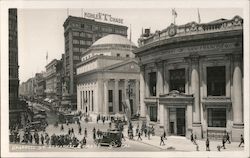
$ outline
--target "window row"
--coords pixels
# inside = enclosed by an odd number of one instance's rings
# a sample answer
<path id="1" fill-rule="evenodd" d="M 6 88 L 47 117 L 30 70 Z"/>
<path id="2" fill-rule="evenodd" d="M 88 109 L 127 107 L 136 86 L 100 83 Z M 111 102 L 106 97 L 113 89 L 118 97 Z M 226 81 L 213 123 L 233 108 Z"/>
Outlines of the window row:
<path id="1" fill-rule="evenodd" d="M 226 77 L 225 66 L 217 66 L 215 67 L 207 67 L 207 96 L 225 96 L 226 90 Z M 185 69 L 176 69 L 174 70 L 169 70 L 169 85 L 170 91 L 175 90 L 176 90 L 182 93 L 185 93 L 185 88 L 186 78 Z M 157 81 L 157 77 L 156 72 L 151 72 L 148 74 L 149 78 L 148 76 L 149 93 L 150 96 L 156 96 L 157 89 L 156 87 Z"/>

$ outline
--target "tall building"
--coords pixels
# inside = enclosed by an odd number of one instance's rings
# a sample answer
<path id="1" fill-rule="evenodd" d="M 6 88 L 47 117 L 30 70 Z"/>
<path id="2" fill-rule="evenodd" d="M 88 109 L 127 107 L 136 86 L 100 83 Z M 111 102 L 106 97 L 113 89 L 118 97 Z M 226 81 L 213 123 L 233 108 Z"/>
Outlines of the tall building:
<path id="1" fill-rule="evenodd" d="M 18 34 L 17 15 L 17 9 L 9 9 L 9 108 L 10 126 L 14 125 L 16 123 L 21 123 L 21 113 L 22 113 L 24 109 L 23 110 L 20 103 L 19 105 L 19 76 L 18 53 Z"/>
<path id="2" fill-rule="evenodd" d="M 243 111 L 243 18 L 236 16 L 231 19 L 221 19 L 210 22 L 200 24 L 193 22 L 177 26 L 173 24 L 163 30 L 150 35 L 150 32 L 143 34 L 139 40 L 140 47 L 134 52 L 139 57 L 141 69 L 140 80 L 141 83 L 140 94 L 142 99 L 141 106 L 141 116 L 145 117 L 152 121 L 158 122 L 161 127 L 164 127 L 165 131 L 170 135 L 190 136 L 192 131 L 198 138 L 205 138 L 218 139 L 222 138 L 226 131 L 228 132 L 233 141 L 240 141 L 240 136 L 244 132 Z"/>
<path id="3" fill-rule="evenodd" d="M 126 38 L 120 35 L 110 34 L 98 40 L 89 48 L 83 54 L 81 60 L 82 60 L 77 66 L 77 110 L 86 113 L 90 114 L 93 118 L 99 114 L 107 116 L 116 114 L 118 113 L 123 114 L 125 113 L 129 116 L 134 114 L 138 114 L 139 108 L 139 75 L 140 69 L 133 53 L 132 50 L 136 48 L 134 44 Z M 128 110 L 124 105 L 126 100 L 129 101 Z"/>
<path id="4" fill-rule="evenodd" d="M 71 97 L 71 104 L 73 109 L 76 109 L 76 64 L 80 62 L 80 57 L 83 52 L 97 40 L 102 37 L 108 34 L 118 34 L 126 37 L 127 35 L 127 27 L 125 26 L 117 25 L 108 23 L 100 22 L 91 19 L 83 18 L 79 17 L 69 16 L 66 20 L 63 25 L 64 26 L 65 48 L 65 52 L 64 63 L 66 79 L 69 83 L 66 83 L 69 85 L 68 90 Z"/>
<path id="5" fill-rule="evenodd" d="M 46 91 L 45 89 L 46 96 L 49 100 L 49 102 L 51 102 L 55 100 L 57 100 L 57 94 L 56 96 L 57 88 L 57 79 L 56 66 L 58 62 L 59 61 L 55 59 L 50 62 L 50 63 L 46 65 Z"/>

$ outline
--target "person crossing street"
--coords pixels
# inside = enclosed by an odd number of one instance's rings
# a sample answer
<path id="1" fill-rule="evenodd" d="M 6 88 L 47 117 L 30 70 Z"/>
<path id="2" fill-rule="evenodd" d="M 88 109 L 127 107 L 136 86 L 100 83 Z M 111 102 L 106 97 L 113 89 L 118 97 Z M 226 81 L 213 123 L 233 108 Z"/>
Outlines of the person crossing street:
<path id="1" fill-rule="evenodd" d="M 161 134 L 160 141 L 160 147 L 162 144 L 165 145 L 164 140 L 163 134 L 162 136 Z"/>
<path id="2" fill-rule="evenodd" d="M 139 133 L 138 131 L 138 136 L 137 140 L 140 140 L 138 139 L 142 140 L 141 135 L 140 131 Z"/>

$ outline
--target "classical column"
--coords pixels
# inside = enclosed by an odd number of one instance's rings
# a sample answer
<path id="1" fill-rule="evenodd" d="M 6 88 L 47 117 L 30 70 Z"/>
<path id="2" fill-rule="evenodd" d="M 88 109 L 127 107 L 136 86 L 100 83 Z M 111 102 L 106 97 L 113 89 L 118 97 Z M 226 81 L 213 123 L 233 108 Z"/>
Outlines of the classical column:
<path id="1" fill-rule="evenodd" d="M 193 118 L 193 126 L 194 134 L 197 135 L 198 138 L 201 138 L 201 125 L 200 108 L 200 95 L 199 78 L 199 56 L 197 55 L 192 55 L 190 56 L 191 60 L 191 87 L 192 93 L 194 97 L 194 101 Z"/>
<path id="2" fill-rule="evenodd" d="M 158 61 L 160 62 L 156 62 L 157 71 L 157 75 L 156 90 L 156 96 L 159 97 L 159 95 L 163 93 L 163 87 L 164 89 L 163 84 L 163 61 Z M 161 108 L 159 104 L 159 100 L 157 103 L 158 116 L 157 114 L 157 120 L 161 122 L 160 119 L 161 119 L 163 114 L 163 110 Z M 161 106 L 163 106 L 162 104 Z"/>
<path id="3" fill-rule="evenodd" d="M 140 117 L 146 117 L 146 109 L 144 100 L 145 96 L 145 75 L 144 77 L 145 72 L 145 68 L 144 66 L 140 66 Z"/>
<path id="4" fill-rule="evenodd" d="M 104 98 L 104 103 L 103 106 L 104 104 L 103 109 L 103 114 L 108 115 L 109 111 L 108 110 L 108 80 L 104 80 L 103 83 L 104 81 L 104 92 L 103 90 Z"/>
<path id="5" fill-rule="evenodd" d="M 115 85 L 114 83 L 114 102 L 113 106 L 114 110 L 114 113 L 118 113 L 119 111 L 119 81 L 120 80 L 116 79 L 114 81 Z"/>
<path id="6" fill-rule="evenodd" d="M 139 109 L 138 110 L 139 104 L 139 99 L 140 91 L 139 93 L 140 89 L 140 84 L 139 80 L 135 80 L 135 98 L 134 111 L 135 115 L 137 113 Z"/>
<path id="7" fill-rule="evenodd" d="M 128 99 L 127 93 L 128 85 L 128 79 L 124 79 L 124 100 Z"/>
<path id="8" fill-rule="evenodd" d="M 232 136 L 232 140 L 240 140 L 240 134 L 243 134 L 244 123 L 243 122 L 243 101 L 242 82 L 242 72 L 241 68 L 242 60 L 242 56 L 241 54 L 237 55 L 239 54 L 235 55 L 233 55 L 234 64 L 233 79 L 233 106 L 232 104 L 233 112 L 233 125 Z"/>
<path id="9" fill-rule="evenodd" d="M 156 62 L 157 68 L 157 83 L 156 88 L 157 86 L 157 91 L 156 94 L 157 92 L 157 97 L 158 97 L 160 96 L 158 95 L 163 93 L 163 62 L 161 61 L 157 63 Z"/>

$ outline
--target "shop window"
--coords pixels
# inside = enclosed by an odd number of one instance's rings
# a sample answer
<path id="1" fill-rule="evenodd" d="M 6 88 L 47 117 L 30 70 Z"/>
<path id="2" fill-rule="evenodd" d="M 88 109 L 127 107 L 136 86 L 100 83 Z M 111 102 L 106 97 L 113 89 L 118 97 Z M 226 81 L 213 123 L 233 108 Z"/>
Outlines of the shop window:
<path id="1" fill-rule="evenodd" d="M 208 119 L 207 117 L 208 123 L 208 127 L 226 127 L 226 108 L 209 108 L 207 109 L 207 113 Z"/>
<path id="2" fill-rule="evenodd" d="M 108 96 L 109 108 L 109 112 L 113 112 L 113 90 L 108 90 Z"/>
<path id="3" fill-rule="evenodd" d="M 149 88 L 150 96 L 156 96 L 156 72 L 153 72 L 149 73 Z"/>
<path id="4" fill-rule="evenodd" d="M 207 95 L 210 96 L 225 96 L 226 81 L 225 76 L 226 76 L 225 71 L 225 66 L 218 66 L 214 67 L 207 67 Z"/>
<path id="5" fill-rule="evenodd" d="M 170 91 L 175 90 L 176 90 L 182 93 L 185 93 L 185 69 L 177 69 L 173 70 L 170 70 Z"/>

